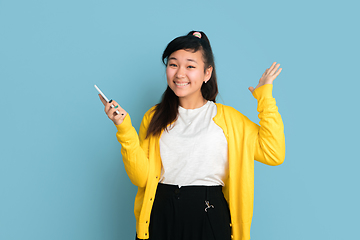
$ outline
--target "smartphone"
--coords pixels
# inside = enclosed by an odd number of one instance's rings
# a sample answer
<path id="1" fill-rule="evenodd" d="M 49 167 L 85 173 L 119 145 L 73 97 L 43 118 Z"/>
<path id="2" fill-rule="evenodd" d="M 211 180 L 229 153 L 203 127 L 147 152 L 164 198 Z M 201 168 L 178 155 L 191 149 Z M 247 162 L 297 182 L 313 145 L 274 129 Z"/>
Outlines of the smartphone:
<path id="1" fill-rule="evenodd" d="M 102 94 L 104 93 L 95 85 L 94 86 L 104 99 L 108 102 L 109 102 L 108 98 L 104 95 L 106 94 Z M 120 114 L 118 110 L 115 112 L 118 114 Z M 111 108 L 115 107 L 113 106 L 115 105 L 111 105 Z"/>

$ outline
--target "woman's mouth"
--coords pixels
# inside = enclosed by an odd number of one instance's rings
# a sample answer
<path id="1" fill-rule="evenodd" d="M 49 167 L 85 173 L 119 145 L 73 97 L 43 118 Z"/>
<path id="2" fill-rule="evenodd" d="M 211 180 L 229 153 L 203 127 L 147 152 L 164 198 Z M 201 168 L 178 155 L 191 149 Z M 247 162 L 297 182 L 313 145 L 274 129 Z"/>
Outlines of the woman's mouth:
<path id="1" fill-rule="evenodd" d="M 185 86 L 189 84 L 190 84 L 190 82 L 184 83 L 179 83 L 175 82 L 175 85 L 178 86 Z"/>

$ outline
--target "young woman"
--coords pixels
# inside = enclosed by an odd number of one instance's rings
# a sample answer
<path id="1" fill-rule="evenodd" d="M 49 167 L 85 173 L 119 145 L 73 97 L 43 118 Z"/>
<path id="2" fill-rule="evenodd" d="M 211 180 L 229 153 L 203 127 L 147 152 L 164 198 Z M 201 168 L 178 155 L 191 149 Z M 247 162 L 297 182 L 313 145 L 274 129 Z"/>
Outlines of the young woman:
<path id="1" fill-rule="evenodd" d="M 201 240 L 250 239 L 250 229 L 253 211 L 254 177 L 254 160 L 270 165 L 278 165 L 283 162 L 285 155 L 285 140 L 283 123 L 272 94 L 272 83 L 282 70 L 275 62 L 264 73 L 255 88 L 249 86 L 249 90 L 258 101 L 260 127 L 235 109 L 215 102 L 218 90 L 213 53 L 207 36 L 202 32 L 191 31 L 189 34 L 176 38 L 169 43 L 164 52 L 162 58 L 165 65 L 168 85 L 160 103 L 153 107 L 144 115 L 138 135 L 131 124 L 130 116 L 114 101 L 107 102 L 99 95 L 105 107 L 106 114 L 115 123 L 117 130 L 117 138 L 122 146 L 121 150 L 126 171 L 133 184 L 139 187 L 135 200 L 135 210 L 137 239 L 166 240 L 174 239 L 185 240 Z"/>

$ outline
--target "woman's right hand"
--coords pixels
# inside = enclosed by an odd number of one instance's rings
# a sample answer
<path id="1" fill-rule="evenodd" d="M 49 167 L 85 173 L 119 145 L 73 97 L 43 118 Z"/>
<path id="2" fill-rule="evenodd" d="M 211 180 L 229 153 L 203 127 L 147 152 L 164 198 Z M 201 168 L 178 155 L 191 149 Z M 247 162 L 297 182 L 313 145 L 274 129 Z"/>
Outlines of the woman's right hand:
<path id="1" fill-rule="evenodd" d="M 127 112 L 122 108 L 120 106 L 116 101 L 111 100 L 108 102 L 99 94 L 98 94 L 102 103 L 104 104 L 105 108 L 105 112 L 107 115 L 109 119 L 113 121 L 115 125 L 120 125 L 123 121 L 127 114 Z M 119 113 L 118 115 L 116 112 L 117 110 Z"/>

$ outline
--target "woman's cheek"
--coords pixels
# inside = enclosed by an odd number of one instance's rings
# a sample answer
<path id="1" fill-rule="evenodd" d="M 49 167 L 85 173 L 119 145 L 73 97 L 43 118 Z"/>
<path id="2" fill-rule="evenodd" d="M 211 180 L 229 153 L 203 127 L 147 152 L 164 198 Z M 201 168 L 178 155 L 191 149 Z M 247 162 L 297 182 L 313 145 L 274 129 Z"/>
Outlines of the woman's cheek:
<path id="1" fill-rule="evenodd" d="M 167 79 L 169 80 L 173 78 L 174 74 L 174 70 L 170 68 L 167 68 L 166 71 Z"/>
<path id="2" fill-rule="evenodd" d="M 201 79 L 201 73 L 200 73 L 197 71 L 189 71 L 187 75 L 188 75 L 189 79 L 193 80 L 197 80 Z"/>

